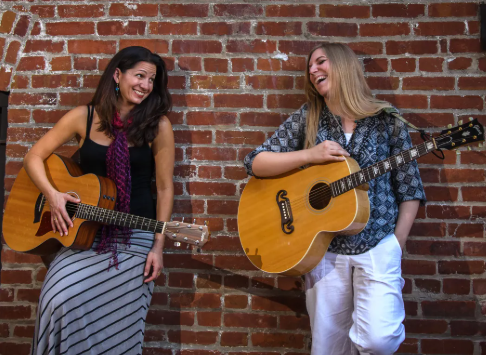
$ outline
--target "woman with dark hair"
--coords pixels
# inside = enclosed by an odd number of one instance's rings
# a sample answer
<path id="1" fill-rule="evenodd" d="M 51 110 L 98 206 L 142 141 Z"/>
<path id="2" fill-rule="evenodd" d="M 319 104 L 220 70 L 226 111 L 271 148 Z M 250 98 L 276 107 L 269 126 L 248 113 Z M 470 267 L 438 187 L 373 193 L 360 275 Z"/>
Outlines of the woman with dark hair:
<path id="1" fill-rule="evenodd" d="M 101 78 L 91 103 L 74 109 L 64 115 L 54 127 L 31 148 L 24 160 L 24 166 L 31 179 L 47 198 L 52 214 L 52 229 L 66 236 L 72 224 L 65 206 L 67 202 L 80 202 L 73 197 L 58 191 L 49 183 L 43 163 L 53 151 L 73 138 L 78 139 L 80 163 L 83 172 L 109 177 L 115 182 L 117 190 L 116 210 L 152 219 L 170 221 L 173 202 L 173 187 L 174 143 L 172 127 L 166 116 L 171 108 L 171 99 L 167 88 L 168 78 L 165 64 L 159 56 L 142 47 L 128 47 L 118 52 L 109 63 Z M 154 286 L 154 280 L 161 274 L 164 235 L 110 226 L 104 226 L 98 233 L 91 249 L 86 251 L 61 249 L 49 267 L 40 295 L 32 354 L 140 354 L 142 349 L 145 321 Z M 151 190 L 151 181 L 155 174 L 158 200 L 154 206 Z"/>
<path id="2" fill-rule="evenodd" d="M 369 182 L 370 219 L 364 230 L 353 236 L 338 235 L 333 239 L 327 253 L 315 269 L 305 275 L 306 293 L 306 302 L 311 324 L 313 355 L 345 355 L 354 354 L 358 351 L 362 354 L 389 355 L 395 352 L 405 337 L 403 322 L 405 314 L 401 290 L 404 284 L 401 274 L 401 260 L 402 250 L 416 215 L 420 201 L 425 202 L 425 196 L 416 161 L 412 161 Z M 308 164 L 343 161 L 350 156 L 356 160 L 362 169 L 412 147 L 406 125 L 387 112 L 392 108 L 389 103 L 374 99 L 366 82 L 358 58 L 348 46 L 338 43 L 325 43 L 314 48 L 308 55 L 305 87 L 307 103 L 289 117 L 267 141 L 245 157 L 245 165 L 249 174 L 261 177 L 276 176 Z"/>

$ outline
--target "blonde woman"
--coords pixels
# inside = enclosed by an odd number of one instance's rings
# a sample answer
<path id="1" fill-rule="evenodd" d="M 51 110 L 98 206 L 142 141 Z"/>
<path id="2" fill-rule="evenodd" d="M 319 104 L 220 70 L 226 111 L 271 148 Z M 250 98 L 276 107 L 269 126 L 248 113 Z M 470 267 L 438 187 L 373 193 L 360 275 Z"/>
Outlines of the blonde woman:
<path id="1" fill-rule="evenodd" d="M 414 161 L 369 182 L 370 219 L 365 229 L 359 234 L 352 236 L 336 236 L 324 258 L 316 268 L 306 275 L 306 301 L 312 329 L 312 355 L 336 355 L 363 354 L 386 355 L 393 354 L 406 337 L 402 322 L 405 316 L 402 294 L 401 260 L 402 250 L 416 215 L 420 201 L 425 202 L 425 196 L 417 165 Z M 261 177 L 275 176 L 305 165 L 344 160 L 344 156 L 351 156 L 364 168 L 411 147 L 411 140 L 405 125 L 388 114 L 385 109 L 391 107 L 388 103 L 374 99 L 367 84 L 360 64 L 354 52 L 347 45 L 336 43 L 325 43 L 314 48 L 307 57 L 306 88 L 307 103 L 289 117 L 268 140 L 245 158 L 245 165 L 249 174 Z"/>

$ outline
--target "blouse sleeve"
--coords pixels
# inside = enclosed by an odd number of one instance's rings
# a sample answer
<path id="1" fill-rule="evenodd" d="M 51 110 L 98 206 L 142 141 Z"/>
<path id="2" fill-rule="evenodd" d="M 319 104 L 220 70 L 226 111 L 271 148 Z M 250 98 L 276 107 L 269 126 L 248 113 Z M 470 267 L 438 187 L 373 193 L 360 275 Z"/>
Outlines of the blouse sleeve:
<path id="1" fill-rule="evenodd" d="M 426 201 L 426 198 L 423 186 L 418 167 L 417 161 L 414 160 L 396 169 L 392 170 L 391 174 L 393 189 L 398 204 L 410 200 L 420 200 L 421 205 L 425 205 Z M 390 124 L 393 127 L 397 125 L 395 134 L 392 134 L 390 138 L 390 156 L 396 155 L 402 151 L 410 149 L 412 146 L 412 142 L 406 125 L 400 120 L 393 117 Z"/>
<path id="2" fill-rule="evenodd" d="M 271 137 L 266 140 L 263 144 L 248 154 L 243 161 L 248 175 L 255 176 L 252 169 L 253 161 L 257 155 L 262 152 L 289 152 L 303 149 L 304 145 L 305 132 L 306 112 L 306 104 L 297 111 L 292 114 L 285 122 L 281 124 Z"/>

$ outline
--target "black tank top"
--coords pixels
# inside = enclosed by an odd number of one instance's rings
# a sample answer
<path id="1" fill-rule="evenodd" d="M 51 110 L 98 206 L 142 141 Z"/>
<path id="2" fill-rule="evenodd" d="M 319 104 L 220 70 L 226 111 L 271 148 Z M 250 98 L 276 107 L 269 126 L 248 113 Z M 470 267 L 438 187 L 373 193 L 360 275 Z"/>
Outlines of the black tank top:
<path id="1" fill-rule="evenodd" d="M 155 164 L 151 147 L 147 144 L 140 147 L 129 147 L 131 175 L 132 185 L 130 199 L 130 213 L 138 216 L 155 219 L 156 215 L 155 203 L 152 196 L 151 187 L 152 178 L 154 174 Z M 91 173 L 101 176 L 106 177 L 106 157 L 108 146 L 101 145 L 95 142 L 90 139 L 90 134 L 93 118 L 94 108 L 88 106 L 88 113 L 86 137 L 82 146 L 79 150 L 79 156 L 80 166 L 84 174 Z"/>

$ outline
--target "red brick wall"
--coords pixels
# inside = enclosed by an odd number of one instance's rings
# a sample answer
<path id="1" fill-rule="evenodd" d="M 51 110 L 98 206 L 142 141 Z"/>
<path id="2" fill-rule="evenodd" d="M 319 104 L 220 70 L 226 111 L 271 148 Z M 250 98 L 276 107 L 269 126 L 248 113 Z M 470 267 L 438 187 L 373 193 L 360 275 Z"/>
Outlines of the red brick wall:
<path id="1" fill-rule="evenodd" d="M 309 328 L 300 279 L 270 276 L 253 270 L 239 245 L 236 223 L 237 202 L 246 178 L 241 162 L 246 153 L 264 140 L 287 115 L 303 103 L 303 75 L 306 53 L 317 42 L 324 40 L 347 41 L 362 60 L 369 83 L 377 96 L 396 104 L 410 121 L 432 132 L 472 115 L 485 122 L 486 57 L 480 52 L 478 2 L 408 1 L 393 4 L 373 0 L 325 3 L 314 1 L 223 1 L 208 3 L 188 0 L 155 2 L 143 0 L 130 4 L 94 0 L 89 2 L 32 0 L 28 2 L 3 0 L 0 28 L 0 90 L 10 91 L 6 190 L 10 188 L 28 148 L 70 108 L 87 103 L 109 58 L 121 48 L 136 44 L 146 46 L 164 57 L 170 70 L 170 87 L 174 101 L 174 112 L 169 116 L 174 125 L 177 146 L 175 218 L 209 219 L 214 237 L 201 254 L 194 254 L 186 247 L 177 249 L 168 241 L 163 275 L 158 281 L 147 321 L 145 354 L 176 354 L 185 347 L 184 354 L 308 354 Z M 404 263 L 407 338 L 400 351 L 404 353 L 451 354 L 486 354 L 486 330 L 485 225 L 486 207 L 485 178 L 486 152 L 481 148 L 470 151 L 460 148 L 460 154 L 446 152 L 444 162 L 430 155 L 419 160 L 429 202 L 421 211 L 405 250 Z M 0 354 L 25 354 L 29 351 L 39 290 L 46 271 L 37 257 L 18 254 L 3 248 L 0 299 Z M 62 149 L 67 153 L 74 151 L 73 145 Z"/>

